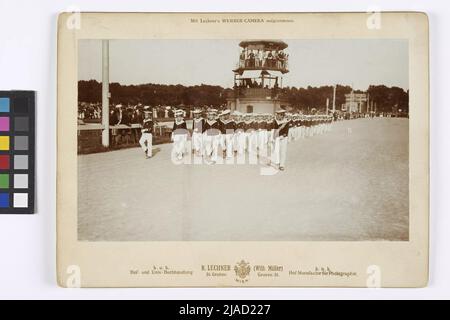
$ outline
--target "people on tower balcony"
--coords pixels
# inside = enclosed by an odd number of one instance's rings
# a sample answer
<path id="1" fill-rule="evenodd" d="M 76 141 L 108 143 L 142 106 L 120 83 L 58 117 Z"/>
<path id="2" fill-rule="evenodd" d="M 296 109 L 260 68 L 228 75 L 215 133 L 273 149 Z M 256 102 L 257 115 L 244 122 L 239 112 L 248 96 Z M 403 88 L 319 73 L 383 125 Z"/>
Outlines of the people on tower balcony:
<path id="1" fill-rule="evenodd" d="M 260 67 L 263 66 L 264 59 L 264 55 L 263 50 L 258 50 L 257 57 L 257 63 L 258 65 L 256 66 Z"/>
<path id="2" fill-rule="evenodd" d="M 250 52 L 248 60 L 248 67 L 255 67 L 255 56 L 253 52 L 253 50 L 251 51 Z"/>
<path id="3" fill-rule="evenodd" d="M 251 50 L 246 48 L 241 51 L 239 58 L 239 68 L 259 68 L 263 67 L 268 68 L 274 68 L 282 70 L 286 70 L 287 68 L 288 55 L 282 50 L 264 50 L 260 49 L 256 50 Z"/>
<path id="4" fill-rule="evenodd" d="M 274 58 L 274 54 L 273 56 L 272 51 L 269 51 L 267 57 L 266 61 L 267 63 L 267 67 L 271 68 L 275 65 L 273 64 Z"/>

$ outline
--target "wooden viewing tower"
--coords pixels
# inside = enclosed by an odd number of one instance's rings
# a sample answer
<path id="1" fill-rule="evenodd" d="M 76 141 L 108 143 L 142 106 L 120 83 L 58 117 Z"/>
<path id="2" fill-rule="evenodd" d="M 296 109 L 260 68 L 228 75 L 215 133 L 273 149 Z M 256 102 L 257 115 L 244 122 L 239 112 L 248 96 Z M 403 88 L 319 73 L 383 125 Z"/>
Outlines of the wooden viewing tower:
<path id="1" fill-rule="evenodd" d="M 269 113 L 273 114 L 276 110 L 281 108 L 285 109 L 289 104 L 280 98 L 280 94 L 283 83 L 283 75 L 289 72 L 288 67 L 288 60 L 289 56 L 284 51 L 288 46 L 285 42 L 278 40 L 249 40 L 238 43 L 242 49 L 239 57 L 239 61 L 234 71 L 234 84 L 233 91 L 227 98 L 227 107 L 233 111 L 239 111 L 243 113 Z"/>

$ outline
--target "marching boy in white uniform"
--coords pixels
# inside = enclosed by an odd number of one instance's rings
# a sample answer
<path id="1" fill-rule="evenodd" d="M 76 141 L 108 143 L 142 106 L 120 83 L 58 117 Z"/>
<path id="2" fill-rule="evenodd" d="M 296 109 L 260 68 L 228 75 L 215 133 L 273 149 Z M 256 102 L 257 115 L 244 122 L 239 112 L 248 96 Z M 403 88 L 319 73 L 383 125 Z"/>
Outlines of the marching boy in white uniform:
<path id="1" fill-rule="evenodd" d="M 300 114 L 296 114 L 295 119 L 296 128 L 295 135 L 295 140 L 299 140 L 301 137 L 301 123 Z"/>
<path id="2" fill-rule="evenodd" d="M 209 109 L 208 112 L 208 118 L 205 122 L 205 128 L 203 136 L 203 141 L 204 153 L 207 163 L 215 163 L 218 158 L 218 148 L 220 143 L 221 137 L 220 127 L 218 121 L 216 121 L 216 117 L 217 111 L 216 109 Z"/>
<path id="3" fill-rule="evenodd" d="M 297 139 L 297 135 L 298 129 L 297 125 L 298 121 L 297 114 L 293 113 L 291 121 L 292 121 L 292 126 L 291 130 L 293 131 L 292 138 L 293 141 L 296 141 Z"/>
<path id="4" fill-rule="evenodd" d="M 245 123 L 242 118 L 242 114 L 240 112 L 236 111 L 233 114 L 233 116 L 235 123 L 234 146 L 235 152 L 240 156 L 244 155 L 245 149 L 246 140 L 245 129 Z"/>
<path id="5" fill-rule="evenodd" d="M 277 166 L 282 172 L 285 168 L 285 166 L 287 151 L 287 146 L 289 130 L 289 124 L 287 120 L 286 122 L 285 115 L 286 110 L 280 110 L 276 112 L 276 119 L 274 123 L 274 146 L 272 150 L 271 161 L 273 165 Z"/>
<path id="6" fill-rule="evenodd" d="M 153 130 L 155 123 L 152 119 L 151 115 L 151 111 L 150 111 L 148 106 L 144 107 L 144 117 L 141 131 L 142 133 L 139 143 L 147 159 L 152 157 L 152 138 Z"/>
<path id="7" fill-rule="evenodd" d="M 267 157 L 267 145 L 268 141 L 267 130 L 267 123 L 265 119 L 265 115 L 263 114 L 258 114 L 257 117 L 257 132 L 258 138 L 257 136 L 258 150 L 258 156 L 261 157 Z"/>
<path id="8" fill-rule="evenodd" d="M 303 140 L 306 136 L 306 116 L 302 114 L 300 119 L 301 125 L 301 137 Z"/>
<path id="9" fill-rule="evenodd" d="M 244 117 L 245 121 L 245 133 L 247 140 L 246 148 L 248 153 L 252 153 L 256 155 L 257 149 L 257 145 L 258 140 L 257 139 L 258 137 L 256 129 L 256 120 L 253 114 L 252 114 L 247 113 Z"/>
<path id="10" fill-rule="evenodd" d="M 323 117 L 322 115 L 318 115 L 317 118 L 318 128 L 319 134 L 323 134 Z"/>
<path id="11" fill-rule="evenodd" d="M 201 117 L 201 113 L 202 111 L 197 109 L 193 111 L 194 118 L 193 121 L 193 134 L 192 136 L 193 150 L 196 156 L 201 156 L 203 152 L 203 133 L 205 129 L 205 121 L 206 120 Z"/>
<path id="12" fill-rule="evenodd" d="M 187 129 L 187 125 L 183 118 L 184 116 L 184 110 L 176 110 L 174 113 L 175 119 L 172 132 L 173 150 L 173 154 L 177 160 L 182 160 L 185 151 L 188 133 Z"/>
<path id="13" fill-rule="evenodd" d="M 231 119 L 230 118 L 230 113 L 231 111 L 227 109 L 222 112 L 220 116 L 221 116 L 221 126 L 222 126 L 221 130 L 222 136 L 223 146 L 225 150 L 225 154 L 227 159 L 232 159 L 233 157 L 233 145 L 235 126 L 235 122 Z"/>
<path id="14" fill-rule="evenodd" d="M 293 114 L 289 114 L 291 113 L 287 114 L 286 115 L 285 119 L 288 123 L 288 128 L 289 126 L 288 135 L 288 142 L 290 142 L 294 141 L 295 129 L 294 122 L 294 118 Z"/>
<path id="15" fill-rule="evenodd" d="M 273 150 L 274 136 L 274 126 L 275 120 L 273 115 L 271 114 L 267 114 L 266 119 L 267 136 L 268 154 L 270 157 L 271 153 L 272 148 Z"/>

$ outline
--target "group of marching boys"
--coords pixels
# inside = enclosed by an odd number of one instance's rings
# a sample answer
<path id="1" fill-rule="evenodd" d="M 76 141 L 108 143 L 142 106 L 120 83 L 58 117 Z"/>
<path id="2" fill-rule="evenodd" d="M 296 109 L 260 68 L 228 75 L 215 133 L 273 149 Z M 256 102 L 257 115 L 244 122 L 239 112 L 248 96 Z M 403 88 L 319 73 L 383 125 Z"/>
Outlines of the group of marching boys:
<path id="1" fill-rule="evenodd" d="M 261 161 L 265 158 L 269 164 L 280 170 L 285 170 L 287 143 L 326 132 L 331 131 L 332 116 L 326 115 L 314 115 L 290 114 L 283 110 L 276 111 L 275 115 L 267 114 L 242 113 L 235 111 L 226 110 L 219 112 L 212 108 L 207 110 L 206 119 L 202 117 L 202 110 L 194 110 L 193 115 L 193 123 L 189 127 L 184 119 L 186 114 L 182 109 L 174 112 L 175 119 L 172 130 L 173 152 L 173 157 L 178 160 L 182 160 L 184 155 L 188 154 L 188 146 L 187 142 L 191 137 L 191 148 L 195 156 L 202 157 L 209 164 L 215 163 L 219 158 L 232 159 L 235 155 L 243 157 L 246 153 L 257 156 Z M 140 143 L 147 157 L 151 157 L 151 135 L 154 122 L 146 111 L 143 124 L 142 135 Z"/>

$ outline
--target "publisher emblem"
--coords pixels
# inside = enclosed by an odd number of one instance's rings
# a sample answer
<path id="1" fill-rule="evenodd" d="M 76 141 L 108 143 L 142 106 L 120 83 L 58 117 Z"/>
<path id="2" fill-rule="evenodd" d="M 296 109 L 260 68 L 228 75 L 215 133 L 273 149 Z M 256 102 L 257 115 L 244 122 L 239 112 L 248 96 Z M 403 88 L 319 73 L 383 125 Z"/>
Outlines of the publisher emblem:
<path id="1" fill-rule="evenodd" d="M 242 283 L 244 283 L 248 281 L 248 277 L 250 273 L 251 267 L 250 269 L 250 264 L 244 260 L 242 260 L 236 264 L 234 268 L 234 270 L 236 274 L 236 281 Z"/>

